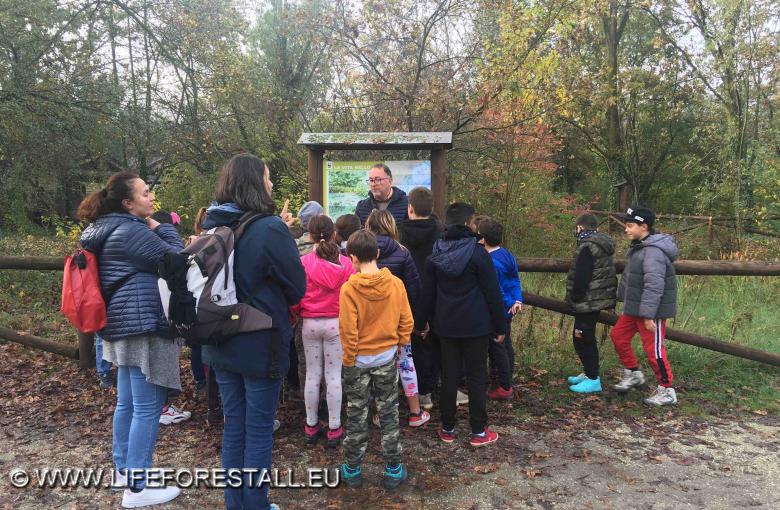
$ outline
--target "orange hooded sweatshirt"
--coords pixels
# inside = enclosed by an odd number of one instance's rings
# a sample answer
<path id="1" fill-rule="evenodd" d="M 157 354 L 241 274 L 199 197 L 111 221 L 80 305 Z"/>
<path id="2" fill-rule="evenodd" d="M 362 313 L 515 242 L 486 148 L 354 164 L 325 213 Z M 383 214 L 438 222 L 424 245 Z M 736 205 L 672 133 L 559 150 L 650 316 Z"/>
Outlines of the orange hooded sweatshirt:
<path id="1" fill-rule="evenodd" d="M 339 306 L 339 329 L 343 352 L 342 361 L 344 366 L 354 366 L 358 355 L 373 355 L 381 353 L 392 347 L 409 343 L 413 327 L 413 320 L 405 289 L 401 280 L 391 274 L 387 268 L 383 268 L 378 273 L 368 274 L 359 273 L 351 275 L 348 281 L 341 287 Z"/>

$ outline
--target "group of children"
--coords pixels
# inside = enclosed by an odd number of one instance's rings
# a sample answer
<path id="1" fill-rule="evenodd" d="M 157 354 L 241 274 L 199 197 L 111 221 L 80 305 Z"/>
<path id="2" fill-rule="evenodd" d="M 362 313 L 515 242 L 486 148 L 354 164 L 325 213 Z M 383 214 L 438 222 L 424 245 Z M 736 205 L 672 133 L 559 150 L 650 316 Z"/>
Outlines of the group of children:
<path id="1" fill-rule="evenodd" d="M 513 399 L 514 350 L 511 333 L 512 318 L 523 309 L 522 289 L 515 257 L 503 246 L 503 226 L 493 218 L 478 215 L 468 203 L 452 203 L 447 209 L 443 223 L 433 215 L 433 194 L 420 186 L 408 194 L 408 219 L 398 224 L 388 210 L 373 209 L 363 225 L 355 214 L 342 215 L 334 222 L 317 202 L 307 202 L 295 219 L 284 209 L 281 216 L 295 237 L 306 278 L 306 292 L 300 302 L 289 310 L 294 323 L 299 376 L 306 413 L 304 442 L 312 446 L 322 438 L 328 447 L 344 446 L 344 461 L 339 470 L 342 481 L 355 488 L 362 483 L 361 465 L 367 448 L 370 414 L 381 429 L 385 488 L 394 489 L 408 477 L 401 459 L 398 393 L 399 382 L 409 407 L 408 425 L 416 429 L 430 421 L 434 389 L 439 386 L 440 425 L 437 434 L 445 444 L 456 441 L 456 405 L 469 403 L 470 443 L 474 448 L 496 442 L 499 434 L 489 429 L 486 399 Z M 566 299 L 574 316 L 573 344 L 583 366 L 583 373 L 568 378 L 572 393 L 602 392 L 595 328 L 600 311 L 614 309 L 617 298 L 626 304 L 610 335 L 624 368 L 624 377 L 613 388 L 622 393 L 646 383 L 630 343 L 634 334 L 638 332 L 659 386 L 645 402 L 659 406 L 677 403 L 664 343 L 665 320 L 676 313 L 676 282 L 673 264 L 678 252 L 672 236 L 655 233 L 653 211 L 634 206 L 621 218 L 631 242 L 624 274 L 618 286 L 614 261 L 615 243 L 609 235 L 598 231 L 598 220 L 589 212 L 575 219 L 577 245 L 566 283 Z M 320 423 L 320 404 L 327 403 L 327 429 Z M 346 421 L 342 424 L 342 402 L 346 400 Z M 459 391 L 465 385 L 468 395 Z"/>
<path id="2" fill-rule="evenodd" d="M 507 399 L 513 396 L 512 379 L 514 356 L 508 331 L 511 319 L 522 307 L 522 296 L 517 266 L 511 253 L 502 247 L 502 226 L 489 217 L 476 217 L 472 205 L 457 202 L 448 208 L 443 225 L 432 215 L 433 195 L 427 188 L 415 188 L 408 194 L 408 220 L 398 224 L 388 210 L 373 209 L 362 226 L 357 215 L 341 215 L 334 224 L 313 202 L 306 203 L 299 214 L 304 234 L 297 240 L 307 280 L 306 295 L 290 312 L 299 319 L 300 345 L 304 353 L 302 375 L 306 420 L 303 438 L 311 446 L 323 437 L 329 447 L 343 442 L 345 462 L 340 466 L 340 478 L 351 487 L 362 484 L 361 464 L 367 447 L 370 413 L 374 413 L 373 422 L 382 429 L 382 447 L 385 463 L 384 486 L 392 490 L 407 478 L 406 468 L 401 462 L 398 392 L 400 382 L 409 408 L 408 426 L 418 428 L 431 420 L 432 392 L 441 380 L 440 406 L 443 420 L 437 434 L 446 443 L 455 441 L 456 404 L 468 402 L 471 425 L 470 444 L 479 447 L 496 441 L 499 435 L 489 429 L 485 398 Z M 320 424 L 318 410 L 323 382 L 328 411 L 327 430 Z M 489 358 L 497 379 L 495 387 L 488 391 L 487 366 Z M 341 399 L 346 398 L 346 422 L 341 425 Z M 469 397 L 457 390 L 464 378 Z M 291 226 L 293 217 L 282 217 Z"/>

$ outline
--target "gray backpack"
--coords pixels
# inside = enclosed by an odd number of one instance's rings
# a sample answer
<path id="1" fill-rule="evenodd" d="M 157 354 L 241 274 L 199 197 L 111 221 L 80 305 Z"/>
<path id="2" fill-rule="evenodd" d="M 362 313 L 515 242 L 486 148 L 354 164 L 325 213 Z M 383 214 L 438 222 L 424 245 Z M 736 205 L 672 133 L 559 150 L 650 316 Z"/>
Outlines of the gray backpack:
<path id="1" fill-rule="evenodd" d="M 274 325 L 270 316 L 248 304 L 238 302 L 233 270 L 235 246 L 247 227 L 254 221 L 266 215 L 249 212 L 245 214 L 233 226 L 222 226 L 211 229 L 203 233 L 195 239 L 181 252 L 186 258 L 186 290 L 194 299 L 194 313 L 184 313 L 185 319 L 181 320 L 182 314 L 171 316 L 174 327 L 182 337 L 197 345 L 219 345 L 237 334 L 269 329 Z M 172 299 L 176 299 L 176 288 L 172 288 Z M 183 286 L 179 286 L 179 290 L 183 292 Z"/>

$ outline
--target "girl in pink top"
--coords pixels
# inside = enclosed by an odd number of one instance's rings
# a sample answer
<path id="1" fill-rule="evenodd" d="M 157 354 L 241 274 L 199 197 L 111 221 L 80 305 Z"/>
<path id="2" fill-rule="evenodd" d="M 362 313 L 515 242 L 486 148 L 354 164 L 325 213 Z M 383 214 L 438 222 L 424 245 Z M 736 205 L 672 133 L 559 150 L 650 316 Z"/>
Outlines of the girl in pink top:
<path id="1" fill-rule="evenodd" d="M 339 300 L 340 288 L 354 272 L 350 259 L 340 254 L 339 247 L 335 241 L 335 231 L 333 221 L 325 214 L 310 218 L 307 229 L 314 245 L 314 251 L 300 258 L 306 273 L 307 286 L 305 295 L 295 311 L 302 319 L 302 335 L 306 364 L 306 377 L 304 391 L 306 414 L 305 436 L 307 444 L 315 444 L 323 432 L 318 419 L 318 410 L 320 398 L 320 383 L 324 373 L 329 421 L 329 429 L 327 433 L 327 443 L 330 448 L 339 445 L 345 433 L 340 421 L 342 394 L 341 376 L 342 362 L 342 350 L 339 335 Z"/>

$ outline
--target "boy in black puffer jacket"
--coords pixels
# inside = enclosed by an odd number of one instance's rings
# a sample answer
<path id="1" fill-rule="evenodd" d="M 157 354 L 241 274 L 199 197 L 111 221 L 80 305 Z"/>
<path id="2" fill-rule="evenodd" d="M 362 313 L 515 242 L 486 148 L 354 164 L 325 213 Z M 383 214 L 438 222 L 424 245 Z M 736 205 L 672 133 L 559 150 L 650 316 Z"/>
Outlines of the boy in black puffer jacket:
<path id="1" fill-rule="evenodd" d="M 611 332 L 611 338 L 624 368 L 624 378 L 613 388 L 620 392 L 625 392 L 644 383 L 644 376 L 639 367 L 630 342 L 635 333 L 639 333 L 648 360 L 655 374 L 658 386 L 653 395 L 643 401 L 647 404 L 660 406 L 677 404 L 676 392 L 672 387 L 673 375 L 668 361 L 664 343 L 666 319 L 676 315 L 676 277 L 673 262 L 677 258 L 678 251 L 674 238 L 667 234 L 656 234 L 653 229 L 655 215 L 652 210 L 639 206 L 631 206 L 622 218 L 625 224 L 625 231 L 631 242 L 628 252 L 628 260 L 618 288 L 618 299 L 624 302 L 623 312 Z"/>
<path id="2" fill-rule="evenodd" d="M 576 220 L 576 228 L 577 247 L 574 257 L 574 262 L 568 273 L 566 299 L 574 314 L 574 329 L 572 337 L 575 350 L 584 368 L 584 372 L 577 376 L 568 377 L 569 390 L 578 393 L 591 393 L 603 391 L 599 375 L 599 356 L 595 333 L 599 311 L 614 309 L 617 281 L 613 258 L 615 246 L 613 239 L 608 235 L 597 231 L 598 222 L 595 216 L 589 213 L 583 213 Z"/>
<path id="3" fill-rule="evenodd" d="M 464 203 L 453 203 L 447 209 L 444 233 L 434 246 L 432 255 L 426 260 L 423 294 L 415 321 L 417 330 L 421 330 L 431 320 L 431 327 L 439 336 L 442 354 L 442 386 L 440 400 L 442 423 L 438 433 L 441 440 L 451 444 L 455 439 L 457 386 L 464 363 L 469 391 L 469 415 L 472 432 L 470 444 L 475 447 L 489 444 L 498 440 L 498 435 L 487 427 L 486 395 L 488 342 L 495 338 L 500 342 L 505 335 L 506 321 L 502 296 L 491 257 L 482 245 L 477 243 L 477 235 L 468 228 L 474 217 L 474 207 Z"/>

